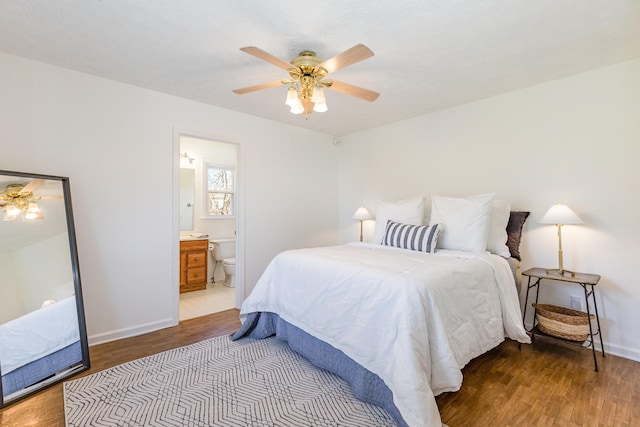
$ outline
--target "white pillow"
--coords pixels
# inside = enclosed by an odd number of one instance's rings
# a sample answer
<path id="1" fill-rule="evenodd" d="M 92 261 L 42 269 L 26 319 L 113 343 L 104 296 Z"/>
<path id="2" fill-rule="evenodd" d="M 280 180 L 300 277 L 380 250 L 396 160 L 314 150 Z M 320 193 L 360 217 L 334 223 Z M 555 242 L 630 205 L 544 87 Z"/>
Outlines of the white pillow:
<path id="1" fill-rule="evenodd" d="M 488 240 L 486 249 L 490 252 L 503 257 L 510 257 L 511 255 L 508 247 L 506 244 L 508 237 L 506 230 L 510 215 L 511 206 L 510 202 L 494 199 L 491 213 Z"/>
<path id="2" fill-rule="evenodd" d="M 415 225 L 422 225 L 424 214 L 424 197 L 414 197 L 416 198 L 406 199 L 394 202 L 376 201 L 375 221 L 376 220 L 373 243 L 381 244 L 386 231 L 387 221 L 390 220 L 406 224 Z"/>
<path id="3" fill-rule="evenodd" d="M 482 252 L 486 251 L 490 219 L 494 193 L 461 198 L 454 198 L 432 195 L 431 224 L 442 224 L 444 228 L 441 232 L 437 244 L 437 248 L 475 252 Z"/>

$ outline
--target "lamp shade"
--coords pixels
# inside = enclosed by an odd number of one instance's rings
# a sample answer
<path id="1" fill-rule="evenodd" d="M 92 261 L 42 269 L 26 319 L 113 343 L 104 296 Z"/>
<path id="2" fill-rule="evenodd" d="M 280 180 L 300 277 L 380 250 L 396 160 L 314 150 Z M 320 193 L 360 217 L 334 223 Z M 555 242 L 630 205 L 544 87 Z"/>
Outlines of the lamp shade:
<path id="1" fill-rule="evenodd" d="M 367 209 L 361 206 L 361 207 L 357 209 L 352 218 L 352 219 L 357 220 L 369 220 L 373 218 Z"/>
<path id="2" fill-rule="evenodd" d="M 288 89 L 285 104 L 291 107 L 299 103 L 298 98 L 298 92 L 293 86 Z"/>
<path id="3" fill-rule="evenodd" d="M 576 214 L 567 206 L 563 204 L 556 204 L 552 206 L 538 222 L 541 224 L 549 224 L 564 225 L 581 224 L 583 223 L 582 219 Z"/>

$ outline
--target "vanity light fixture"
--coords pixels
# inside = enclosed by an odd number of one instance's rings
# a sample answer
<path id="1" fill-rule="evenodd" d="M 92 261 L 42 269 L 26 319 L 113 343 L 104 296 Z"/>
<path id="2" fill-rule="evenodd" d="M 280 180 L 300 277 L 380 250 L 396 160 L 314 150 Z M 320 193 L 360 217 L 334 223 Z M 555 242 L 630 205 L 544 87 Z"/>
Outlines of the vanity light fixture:
<path id="1" fill-rule="evenodd" d="M 189 157 L 188 153 L 186 151 L 184 152 L 179 155 L 181 162 L 183 158 L 189 162 L 189 164 L 193 164 L 193 161 L 196 159 L 194 158 Z"/>

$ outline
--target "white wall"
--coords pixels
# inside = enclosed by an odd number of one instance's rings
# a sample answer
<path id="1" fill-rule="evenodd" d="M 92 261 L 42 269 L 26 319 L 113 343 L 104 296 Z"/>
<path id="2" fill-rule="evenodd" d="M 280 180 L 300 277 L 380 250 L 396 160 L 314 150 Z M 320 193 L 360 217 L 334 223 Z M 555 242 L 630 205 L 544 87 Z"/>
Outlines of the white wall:
<path id="1" fill-rule="evenodd" d="M 178 268 L 177 209 L 173 191 L 178 167 L 178 150 L 174 143 L 175 129 L 187 130 L 219 140 L 238 143 L 243 191 L 243 239 L 246 285 L 250 291 L 271 258 L 282 249 L 337 243 L 338 239 L 337 150 L 330 136 L 292 127 L 12 56 L 0 53 L 0 169 L 70 176 L 86 315 L 90 342 L 95 343 L 141 333 L 174 324 L 177 320 Z"/>
<path id="2" fill-rule="evenodd" d="M 0 288 L 2 291 L 2 298 L 0 298 L 0 325 L 23 315 L 27 313 L 22 298 L 20 291 L 20 283 L 16 274 L 16 267 L 13 261 L 13 251 L 0 251 L 0 272 L 2 272 L 0 276 Z"/>
<path id="3" fill-rule="evenodd" d="M 73 283 L 73 274 L 70 256 L 68 232 L 65 232 L 13 251 L 13 263 L 19 283 L 21 295 L 27 313 L 41 308 L 43 302 L 50 299 L 59 300 L 60 291 L 66 287 L 71 288 Z"/>
<path id="4" fill-rule="evenodd" d="M 640 361 L 640 290 L 635 264 L 640 257 L 640 186 L 640 59 L 507 94 L 344 137 L 340 147 L 340 224 L 342 241 L 358 239 L 358 223 L 350 218 L 359 205 L 363 205 L 374 211 L 376 199 L 391 200 L 418 195 L 438 194 L 456 197 L 495 191 L 497 197 L 511 201 L 513 209 L 531 211 L 522 246 L 524 269 L 535 266 L 557 267 L 557 239 L 555 226 L 538 225 L 537 221 L 553 203 L 562 202 L 569 205 L 584 221 L 584 226 L 563 226 L 564 268 L 603 275 L 597 291 L 605 344 L 614 353 Z M 548 286 L 542 288 L 541 301 L 569 306 L 570 295 L 582 295 L 581 287 L 568 285 L 555 290 Z"/>

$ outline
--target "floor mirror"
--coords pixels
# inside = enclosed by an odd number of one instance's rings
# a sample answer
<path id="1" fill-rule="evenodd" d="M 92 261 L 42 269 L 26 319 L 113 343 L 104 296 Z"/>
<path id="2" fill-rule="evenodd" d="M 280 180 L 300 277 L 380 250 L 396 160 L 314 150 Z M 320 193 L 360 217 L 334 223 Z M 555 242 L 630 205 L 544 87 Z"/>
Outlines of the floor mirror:
<path id="1" fill-rule="evenodd" d="M 0 375 L 0 407 L 5 407 L 48 386 L 89 368 L 89 355 L 70 191 L 69 178 L 7 171 L 0 171 Z"/>

